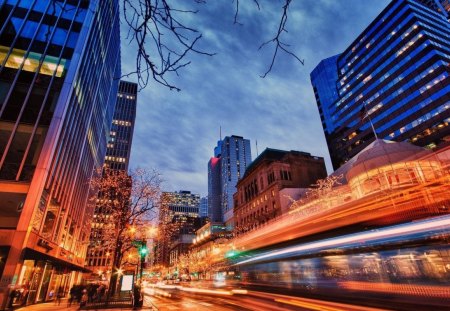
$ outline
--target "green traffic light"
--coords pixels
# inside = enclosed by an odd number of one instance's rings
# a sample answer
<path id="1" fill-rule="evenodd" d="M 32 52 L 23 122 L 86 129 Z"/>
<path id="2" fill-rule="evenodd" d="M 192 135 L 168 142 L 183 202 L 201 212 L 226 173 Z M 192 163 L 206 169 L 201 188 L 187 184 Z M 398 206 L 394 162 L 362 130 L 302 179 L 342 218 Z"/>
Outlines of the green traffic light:
<path id="1" fill-rule="evenodd" d="M 146 248 L 141 248 L 140 253 L 142 255 L 146 255 L 148 253 L 148 249 Z"/>

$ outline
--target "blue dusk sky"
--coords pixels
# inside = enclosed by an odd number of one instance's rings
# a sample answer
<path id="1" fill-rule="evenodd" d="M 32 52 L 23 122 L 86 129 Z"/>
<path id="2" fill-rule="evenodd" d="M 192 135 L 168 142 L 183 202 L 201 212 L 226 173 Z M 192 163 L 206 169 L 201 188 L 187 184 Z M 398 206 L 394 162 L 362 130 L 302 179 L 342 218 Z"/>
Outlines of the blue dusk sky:
<path id="1" fill-rule="evenodd" d="M 240 0 L 239 20 L 242 24 L 234 24 L 235 4 L 230 0 L 210 0 L 203 4 L 185 0 L 178 2 L 177 8 L 195 7 L 199 12 L 194 15 L 186 15 L 186 24 L 197 28 L 203 35 L 199 48 L 217 54 L 212 57 L 192 54 L 188 55 L 189 66 L 179 71 L 179 76 L 168 77 L 170 82 L 181 88 L 180 92 L 172 91 L 152 81 L 147 87 L 139 92 L 137 114 L 131 157 L 131 167 L 155 168 L 163 175 L 165 191 L 189 190 L 202 196 L 207 196 L 207 164 L 219 139 L 219 128 L 222 127 L 222 136 L 238 135 L 251 140 L 252 160 L 257 157 L 256 140 L 260 154 L 266 147 L 287 150 L 299 150 L 325 158 L 328 172 L 333 172 L 310 80 L 310 73 L 321 60 L 340 53 L 361 33 L 390 1 L 382 0 L 293 0 L 289 12 L 287 26 L 288 32 L 283 35 L 284 42 L 291 44 L 290 49 L 306 63 L 302 66 L 296 59 L 280 52 L 273 69 L 265 79 L 260 77 L 270 65 L 273 49 L 271 45 L 258 52 L 260 45 L 274 36 L 278 27 L 284 0 L 259 0 L 261 11 L 256 8 L 253 0 Z M 122 29 L 122 74 L 133 71 L 135 48 L 126 41 L 126 29 Z M 134 81 L 132 76 L 126 80 Z"/>

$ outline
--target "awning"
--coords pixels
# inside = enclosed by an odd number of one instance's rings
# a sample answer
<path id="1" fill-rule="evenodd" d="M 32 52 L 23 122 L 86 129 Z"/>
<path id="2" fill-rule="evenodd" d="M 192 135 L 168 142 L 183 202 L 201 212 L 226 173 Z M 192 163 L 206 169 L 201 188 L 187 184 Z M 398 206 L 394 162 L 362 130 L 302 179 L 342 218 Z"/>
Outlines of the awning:
<path id="1" fill-rule="evenodd" d="M 48 261 L 52 263 L 55 267 L 63 268 L 74 271 L 80 271 L 86 273 L 92 273 L 92 271 L 86 268 L 64 260 L 59 258 L 54 257 L 49 255 L 35 250 L 30 248 L 25 248 L 24 251 L 24 260 L 35 260 Z"/>

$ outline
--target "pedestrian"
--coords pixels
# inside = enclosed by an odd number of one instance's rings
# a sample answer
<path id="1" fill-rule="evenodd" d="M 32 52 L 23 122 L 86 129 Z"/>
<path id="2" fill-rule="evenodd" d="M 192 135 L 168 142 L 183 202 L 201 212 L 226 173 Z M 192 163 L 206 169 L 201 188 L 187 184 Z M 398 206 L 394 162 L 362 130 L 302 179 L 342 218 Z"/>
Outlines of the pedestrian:
<path id="1" fill-rule="evenodd" d="M 63 290 L 61 286 L 58 289 L 57 293 L 56 298 L 55 304 L 59 305 L 61 304 L 61 300 L 63 296 Z"/>
<path id="2" fill-rule="evenodd" d="M 73 301 L 75 298 L 76 288 L 75 290 L 75 285 L 73 286 L 72 287 L 69 292 L 69 295 L 68 306 L 71 306 Z"/>
<path id="3" fill-rule="evenodd" d="M 88 300 L 88 296 L 87 291 L 85 291 L 87 292 L 83 291 L 83 294 L 81 298 L 80 305 L 80 309 L 85 306 L 86 306 Z"/>
<path id="4" fill-rule="evenodd" d="M 9 296 L 10 300 L 9 299 L 8 309 L 13 310 L 13 305 L 15 298 L 16 300 L 17 294 L 17 290 L 13 288 L 13 290 L 12 288 Z"/>
<path id="5" fill-rule="evenodd" d="M 29 292 L 28 285 L 26 284 L 22 287 L 21 300 L 21 306 L 25 306 L 27 301 Z"/>
<path id="6" fill-rule="evenodd" d="M 105 288 L 103 284 L 101 284 L 97 289 L 97 300 L 101 302 L 105 291 Z"/>

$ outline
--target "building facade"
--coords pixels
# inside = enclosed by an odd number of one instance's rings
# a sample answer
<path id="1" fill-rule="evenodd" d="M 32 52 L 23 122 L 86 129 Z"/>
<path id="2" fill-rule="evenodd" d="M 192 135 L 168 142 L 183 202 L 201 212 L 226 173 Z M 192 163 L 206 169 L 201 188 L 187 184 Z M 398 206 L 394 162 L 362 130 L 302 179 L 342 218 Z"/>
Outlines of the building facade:
<path id="1" fill-rule="evenodd" d="M 163 192 L 161 198 L 161 207 L 159 213 L 159 224 L 160 232 L 158 242 L 156 249 L 156 264 L 167 267 L 171 265 L 176 258 L 188 248 L 185 244 L 190 244 L 195 236 L 195 232 L 200 226 L 199 208 L 200 206 L 200 196 L 197 194 L 193 194 L 189 191 L 180 191 L 178 192 Z"/>
<path id="2" fill-rule="evenodd" d="M 208 216 L 211 221 L 215 222 L 219 222 L 223 221 L 223 217 L 221 205 L 222 200 L 221 185 L 221 160 L 219 155 L 213 156 L 208 163 Z"/>
<path id="3" fill-rule="evenodd" d="M 236 191 L 236 185 L 239 180 L 244 174 L 247 167 L 251 162 L 251 153 L 250 140 L 244 138 L 240 136 L 233 135 L 226 137 L 218 143 L 214 151 L 214 157 L 208 162 L 208 195 L 210 219 L 214 222 L 224 222 L 229 228 L 233 228 L 233 195 Z"/>
<path id="4" fill-rule="evenodd" d="M 137 97 L 137 84 L 125 81 L 120 81 L 116 101 L 115 109 L 108 140 L 104 166 L 114 171 L 123 171 L 127 173 L 129 162 L 136 115 Z M 114 258 L 114 253 L 113 249 L 104 249 L 102 241 L 102 228 L 107 224 L 112 222 L 111 215 L 107 208 L 100 204 L 96 204 L 94 212 L 94 219 L 90 236 L 91 245 L 88 250 L 85 265 L 91 271 L 93 276 L 102 280 L 109 280 L 109 275 L 111 272 L 112 258 Z M 100 192 L 98 198 L 101 203 L 101 196 Z"/>
<path id="5" fill-rule="evenodd" d="M 237 191 L 234 196 L 235 234 L 241 234 L 255 229 L 286 212 L 290 202 L 285 196 L 289 196 L 295 201 L 320 179 L 326 178 L 327 174 L 324 159 L 320 157 L 313 156 L 308 153 L 297 151 L 285 151 L 268 148 L 256 158 L 248 168 L 244 176 L 237 184 Z"/>
<path id="6" fill-rule="evenodd" d="M 124 81 L 120 81 L 119 86 L 114 114 L 108 141 L 105 160 L 105 164 L 111 169 L 115 170 L 128 171 L 128 168 L 130 156 L 136 116 L 137 100 L 137 93 L 138 85 L 135 83 Z"/>
<path id="7" fill-rule="evenodd" d="M 88 243 L 93 207 L 87 203 L 91 195 L 96 195 L 89 189 L 89 181 L 97 168 L 101 167 L 106 151 L 106 139 L 112 119 L 120 74 L 119 1 L 21 1 L 9 0 L 0 2 L 0 154 L 0 256 L 2 260 L 0 267 L 0 310 L 9 305 L 9 294 L 12 289 L 22 287 L 29 293 L 19 301 L 12 301 L 23 305 L 52 299 L 51 293 L 60 289 L 66 293 L 70 286 L 81 277 Z"/>
<path id="8" fill-rule="evenodd" d="M 203 197 L 200 199 L 200 203 L 199 216 L 202 217 L 208 217 L 208 197 Z"/>
<path id="9" fill-rule="evenodd" d="M 337 62 L 339 55 L 337 55 L 332 57 L 322 60 L 311 73 L 311 80 L 315 97 L 317 103 L 322 124 L 325 133 L 327 133 L 327 138 L 334 130 L 332 119 L 333 104 L 339 99 L 336 81 L 338 80 Z"/>
<path id="10" fill-rule="evenodd" d="M 337 57 L 336 67 L 332 61 L 325 66 L 321 63 L 312 73 L 311 78 L 321 116 L 325 119 L 324 128 L 333 165 L 335 169 L 343 164 L 376 139 L 376 138 L 410 142 L 416 145 L 433 149 L 447 144 L 450 139 L 450 100 L 449 69 L 448 64 L 450 60 L 450 26 L 447 11 L 443 10 L 445 2 L 410 0 L 405 1 L 393 0 L 344 52 Z M 338 98 L 334 102 L 322 101 L 326 96 L 322 83 L 332 69 L 337 67 L 337 75 L 331 75 L 329 89 L 337 88 Z"/>
<path id="11" fill-rule="evenodd" d="M 199 229 L 197 230 L 195 239 L 190 247 L 189 253 L 190 251 L 188 267 L 189 272 L 197 279 L 214 279 L 214 276 L 222 270 L 224 270 L 227 252 L 230 250 L 229 243 L 233 237 L 233 233 L 227 230 L 227 228 L 224 223 L 209 222 Z"/>

